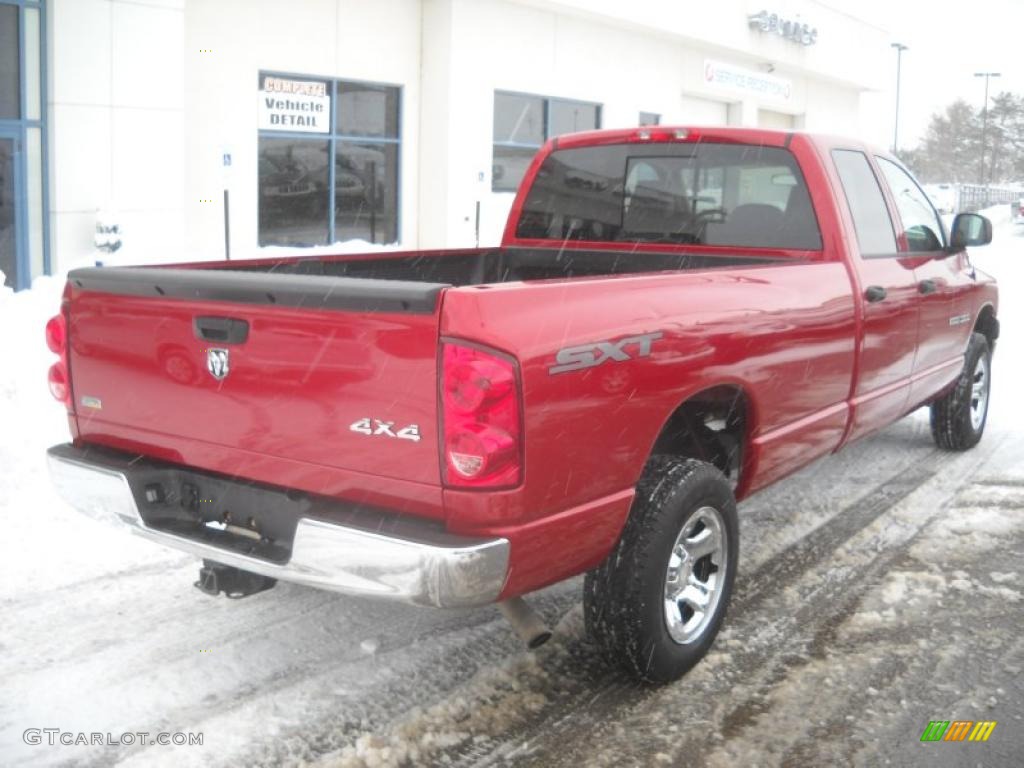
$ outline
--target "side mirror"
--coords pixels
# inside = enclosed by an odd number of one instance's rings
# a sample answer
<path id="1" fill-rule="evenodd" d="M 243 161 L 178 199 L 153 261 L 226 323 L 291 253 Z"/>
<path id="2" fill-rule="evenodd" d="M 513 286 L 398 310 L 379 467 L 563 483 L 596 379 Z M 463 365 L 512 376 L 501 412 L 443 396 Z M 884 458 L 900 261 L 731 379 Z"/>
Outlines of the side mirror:
<path id="1" fill-rule="evenodd" d="M 992 224 L 986 217 L 973 213 L 962 213 L 955 216 L 951 230 L 950 249 L 955 252 L 969 246 L 978 246 L 990 244 L 992 238 Z"/>

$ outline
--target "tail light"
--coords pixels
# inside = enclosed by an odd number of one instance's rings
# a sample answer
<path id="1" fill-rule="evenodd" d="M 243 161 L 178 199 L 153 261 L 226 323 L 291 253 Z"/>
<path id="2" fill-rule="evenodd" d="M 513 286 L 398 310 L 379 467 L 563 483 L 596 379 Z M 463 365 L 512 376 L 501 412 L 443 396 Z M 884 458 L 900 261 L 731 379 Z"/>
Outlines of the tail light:
<path id="1" fill-rule="evenodd" d="M 48 373 L 48 382 L 50 391 L 54 398 L 68 406 L 70 402 L 70 389 L 67 364 L 67 330 L 65 316 L 61 313 L 51 318 L 46 324 L 45 333 L 47 347 L 61 358 L 51 366 Z"/>
<path id="2" fill-rule="evenodd" d="M 66 325 L 63 314 L 58 314 L 50 319 L 47 323 L 45 329 L 45 333 L 47 345 L 51 352 L 58 355 L 63 356 L 65 351 L 66 337 Z"/>
<path id="3" fill-rule="evenodd" d="M 51 366 L 48 373 L 48 382 L 50 391 L 54 398 L 60 402 L 67 404 L 69 399 L 69 391 L 67 379 L 67 371 L 63 361 L 59 361 Z"/>
<path id="4" fill-rule="evenodd" d="M 442 470 L 444 483 L 451 487 L 494 489 L 519 485 L 522 478 L 522 452 L 521 398 L 518 366 L 513 359 L 500 353 L 458 343 L 444 342 L 442 346 L 441 404 L 442 410 Z"/>

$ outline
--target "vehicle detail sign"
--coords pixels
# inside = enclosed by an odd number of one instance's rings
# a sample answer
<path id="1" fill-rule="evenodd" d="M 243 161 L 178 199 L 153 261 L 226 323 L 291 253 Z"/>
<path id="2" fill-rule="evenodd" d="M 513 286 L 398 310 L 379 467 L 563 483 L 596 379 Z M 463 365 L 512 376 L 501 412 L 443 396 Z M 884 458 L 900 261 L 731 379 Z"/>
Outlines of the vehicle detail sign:
<path id="1" fill-rule="evenodd" d="M 315 133 L 328 133 L 330 128 L 331 100 L 326 83 L 320 81 L 298 80 L 261 74 L 258 98 L 258 126 L 260 130 Z"/>

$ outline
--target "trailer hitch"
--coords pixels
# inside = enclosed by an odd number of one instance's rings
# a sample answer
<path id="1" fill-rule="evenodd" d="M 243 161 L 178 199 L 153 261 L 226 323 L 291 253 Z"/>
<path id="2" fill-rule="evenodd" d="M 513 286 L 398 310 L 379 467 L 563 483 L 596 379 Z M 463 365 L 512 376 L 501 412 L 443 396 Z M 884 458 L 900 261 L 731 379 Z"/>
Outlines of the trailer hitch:
<path id="1" fill-rule="evenodd" d="M 199 579 L 193 584 L 196 588 L 208 595 L 215 597 L 222 592 L 230 599 L 240 599 L 270 589 L 276 585 L 276 579 L 253 573 L 204 559 L 199 572 Z"/>

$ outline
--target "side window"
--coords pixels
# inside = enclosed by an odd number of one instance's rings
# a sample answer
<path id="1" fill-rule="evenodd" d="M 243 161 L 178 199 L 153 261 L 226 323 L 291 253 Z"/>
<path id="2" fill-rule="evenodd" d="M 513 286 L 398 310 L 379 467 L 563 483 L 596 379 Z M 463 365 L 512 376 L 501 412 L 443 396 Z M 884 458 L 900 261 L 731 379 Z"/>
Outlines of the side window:
<path id="1" fill-rule="evenodd" d="M 897 254 L 896 240 L 891 220 L 880 185 L 871 168 L 867 158 L 862 152 L 851 150 L 833 150 L 832 155 L 854 223 L 861 255 L 865 257 L 880 256 L 893 256 Z"/>
<path id="2" fill-rule="evenodd" d="M 927 252 L 941 250 L 945 244 L 944 226 L 927 197 L 910 175 L 899 166 L 884 158 L 875 157 L 890 187 L 906 233 L 910 252 Z"/>

